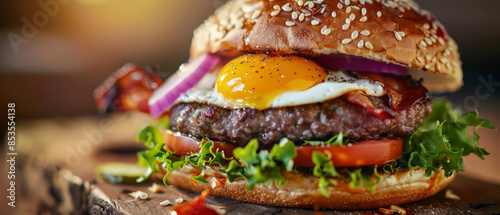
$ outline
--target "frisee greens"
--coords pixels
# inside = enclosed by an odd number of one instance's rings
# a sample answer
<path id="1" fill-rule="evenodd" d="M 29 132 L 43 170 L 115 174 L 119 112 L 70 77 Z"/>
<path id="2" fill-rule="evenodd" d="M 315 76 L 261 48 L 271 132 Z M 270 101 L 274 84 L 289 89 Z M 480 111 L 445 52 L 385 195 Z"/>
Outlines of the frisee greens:
<path id="1" fill-rule="evenodd" d="M 275 144 L 271 150 L 272 151 L 262 150 L 258 151 L 259 144 L 257 139 L 252 140 L 243 148 L 237 148 L 233 151 L 233 155 L 237 160 L 234 159 L 230 161 L 228 168 L 221 171 L 227 174 L 228 179 L 231 183 L 236 179 L 243 178 L 249 182 L 247 188 L 250 191 L 256 184 L 263 183 L 273 180 L 276 181 L 278 186 L 284 183 L 285 179 L 281 175 L 283 170 L 292 171 L 293 163 L 293 159 L 296 155 L 295 147 L 294 143 L 283 137 L 279 144 Z"/>
<path id="2" fill-rule="evenodd" d="M 374 192 L 374 186 L 379 183 L 381 176 L 379 172 L 390 174 L 401 168 L 412 168 L 422 167 L 427 168 L 426 175 L 430 176 L 433 172 L 438 172 L 441 167 L 445 172 L 446 176 L 450 176 L 454 172 L 464 170 L 462 157 L 472 153 L 483 159 L 485 155 L 490 154 L 486 150 L 478 146 L 479 137 L 476 131 L 480 127 L 495 129 L 488 121 L 478 119 L 478 112 L 472 112 L 461 115 L 459 111 L 453 109 L 448 101 L 436 100 L 431 114 L 425 118 L 414 134 L 404 139 L 404 155 L 399 159 L 379 167 L 375 166 L 355 168 L 345 168 L 337 169 L 332 161 L 329 152 L 313 152 L 311 159 L 315 165 L 312 171 L 313 175 L 319 178 L 318 187 L 323 195 L 328 196 L 327 188 L 335 185 L 331 178 L 339 178 L 350 181 L 349 185 L 350 189 L 356 189 L 362 184 L 372 192 Z M 172 172 L 189 163 L 202 169 L 201 173 L 190 178 L 201 183 L 208 183 L 204 178 L 204 171 L 207 166 L 217 165 L 221 167 L 220 171 L 226 173 L 228 180 L 232 182 L 240 178 L 248 181 L 247 189 L 251 189 L 257 184 L 274 181 L 280 186 L 286 181 L 282 175 L 284 171 L 295 171 L 293 164 L 293 159 L 296 155 L 294 143 L 284 138 L 270 150 L 258 150 L 259 144 L 256 139 L 252 140 L 243 148 L 236 148 L 233 152 L 233 158 L 224 157 L 223 153 L 213 150 L 213 142 L 202 140 L 200 146 L 200 152 L 196 154 L 192 153 L 188 156 L 179 156 L 170 151 L 164 149 L 163 137 L 159 129 L 154 126 L 147 126 L 138 134 L 137 141 L 143 142 L 148 149 L 138 153 L 138 163 L 149 167 L 147 172 L 136 181 L 141 182 L 145 180 L 153 173 L 162 172 L 157 168 L 162 167 L 168 169 L 162 181 L 168 186 L 165 180 Z M 317 146 L 322 145 L 331 145 L 344 147 L 349 141 L 342 132 L 327 141 L 306 141 L 305 145 Z M 168 120 L 162 120 L 157 126 L 163 129 L 168 126 Z M 468 128 L 474 126 L 474 136 L 470 135 Z M 223 160 L 230 160 L 229 165 Z"/>
<path id="3" fill-rule="evenodd" d="M 346 138 L 344 138 L 344 135 L 341 130 L 339 133 L 328 140 L 326 141 L 310 141 L 306 140 L 303 144 L 303 145 L 320 146 L 324 146 L 328 145 L 345 147 L 346 144 L 350 142 L 350 140 Z"/>
<path id="4" fill-rule="evenodd" d="M 174 171 L 183 166 L 189 163 L 202 169 L 202 172 L 197 176 L 192 176 L 191 178 L 196 181 L 203 183 L 208 183 L 203 177 L 206 166 L 211 166 L 216 164 L 222 167 L 228 167 L 222 160 L 230 158 L 225 158 L 222 152 L 214 151 L 213 148 L 214 142 L 202 140 L 200 146 L 200 152 L 197 154 L 192 153 L 188 156 L 179 156 L 174 153 L 175 152 L 164 150 L 163 136 L 159 129 L 153 126 L 148 126 L 142 129 L 137 138 L 138 141 L 145 142 L 145 144 L 148 149 L 137 153 L 138 157 L 138 164 L 141 165 L 148 166 L 147 172 L 141 177 L 136 180 L 139 183 L 149 178 L 152 173 L 162 172 L 157 168 L 160 166 L 168 170 L 163 179 L 165 185 L 169 186 L 166 182 L 167 177 Z"/>
<path id="5" fill-rule="evenodd" d="M 478 146 L 479 137 L 477 133 L 478 127 L 483 127 L 491 129 L 496 129 L 489 121 L 478 119 L 478 111 L 471 112 L 461 115 L 459 111 L 452 108 L 450 102 L 445 100 L 435 100 L 433 104 L 432 112 L 425 118 L 414 134 L 406 138 L 404 142 L 404 152 L 402 157 L 397 160 L 399 166 L 412 168 L 421 167 L 427 168 L 426 172 L 426 176 L 430 176 L 433 172 L 439 172 L 440 168 L 444 170 L 446 176 L 449 177 L 455 172 L 464 170 L 462 156 L 468 155 L 472 153 L 483 159 L 485 155 L 489 154 L 486 150 Z M 468 130 L 470 126 L 474 127 L 474 137 L 471 136 Z"/>

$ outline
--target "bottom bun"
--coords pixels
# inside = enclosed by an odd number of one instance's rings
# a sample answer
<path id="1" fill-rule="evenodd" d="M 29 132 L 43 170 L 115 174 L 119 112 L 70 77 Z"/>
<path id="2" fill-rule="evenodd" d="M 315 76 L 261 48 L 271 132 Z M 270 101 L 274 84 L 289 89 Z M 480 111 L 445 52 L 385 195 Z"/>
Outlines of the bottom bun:
<path id="1" fill-rule="evenodd" d="M 206 184 L 198 183 L 196 185 L 191 182 L 190 177 L 194 174 L 199 174 L 200 170 L 189 165 L 187 165 L 177 171 L 175 171 L 168 177 L 167 182 L 172 185 L 196 192 L 200 192 L 206 189 L 211 189 L 211 194 L 247 202 L 275 206 L 296 207 L 340 209 L 369 209 L 403 204 L 426 198 L 433 195 L 445 187 L 453 180 L 454 176 L 446 178 L 442 170 L 439 174 L 434 173 L 429 177 L 425 177 L 425 168 L 419 168 L 409 171 L 400 171 L 393 174 L 387 174 L 383 176 L 379 184 L 374 187 L 374 193 L 371 193 L 366 187 L 362 186 L 357 189 L 350 189 L 347 182 L 340 179 L 333 179 L 337 185 L 328 189 L 329 197 L 325 197 L 319 192 L 318 183 L 319 178 L 310 175 L 306 175 L 296 172 L 287 172 L 283 175 L 286 181 L 282 186 L 277 186 L 275 182 L 269 182 L 257 185 L 250 191 L 246 189 L 248 183 L 244 180 L 238 180 L 231 183 L 226 179 L 224 174 L 209 167 L 205 170 L 206 180 L 210 183 Z M 211 186 L 216 179 L 220 182 L 220 187 L 213 189 Z"/>

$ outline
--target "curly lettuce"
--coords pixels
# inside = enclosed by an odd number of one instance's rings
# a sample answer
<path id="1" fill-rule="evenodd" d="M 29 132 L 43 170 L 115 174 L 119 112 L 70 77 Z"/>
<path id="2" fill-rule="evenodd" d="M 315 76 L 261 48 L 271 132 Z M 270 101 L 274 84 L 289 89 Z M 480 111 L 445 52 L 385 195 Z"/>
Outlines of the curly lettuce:
<path id="1" fill-rule="evenodd" d="M 432 112 L 423 121 L 414 134 L 404 139 L 404 152 L 402 157 L 397 160 L 399 167 L 408 167 L 411 169 L 419 167 L 427 168 L 426 172 L 426 176 L 430 176 L 434 172 L 438 173 L 440 168 L 443 169 L 447 177 L 451 176 L 454 172 L 465 170 L 462 157 L 472 153 L 483 159 L 485 155 L 489 154 L 484 148 L 480 148 L 478 144 L 479 138 L 477 131 L 478 127 L 483 127 L 491 129 L 496 129 L 489 121 L 478 119 L 478 112 L 471 112 L 461 115 L 459 111 L 452 108 L 449 101 L 441 100 L 434 101 Z M 474 136 L 470 135 L 469 130 L 470 126 L 474 128 Z"/>

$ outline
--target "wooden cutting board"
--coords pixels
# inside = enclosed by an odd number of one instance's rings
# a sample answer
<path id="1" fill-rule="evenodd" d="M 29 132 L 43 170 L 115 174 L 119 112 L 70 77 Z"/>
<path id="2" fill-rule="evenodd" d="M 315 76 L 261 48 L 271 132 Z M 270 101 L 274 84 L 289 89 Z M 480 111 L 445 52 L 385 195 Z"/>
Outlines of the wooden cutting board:
<path id="1" fill-rule="evenodd" d="M 4 202 L 0 209 L 8 214 L 31 214 L 35 213 L 72 214 L 90 213 L 95 214 L 166 214 L 171 206 L 160 206 L 160 201 L 169 200 L 173 203 L 175 199 L 181 198 L 185 201 L 190 201 L 199 194 L 172 187 L 162 186 L 160 194 L 148 192 L 148 184 L 134 185 L 119 185 L 96 181 L 95 168 L 100 164 L 108 162 L 120 162 L 135 163 L 136 159 L 135 152 L 141 149 L 141 145 L 132 141 L 140 126 L 148 123 L 150 119 L 146 116 L 130 114 L 115 115 L 100 117 L 86 117 L 67 119 L 56 119 L 19 123 L 17 135 L 16 156 L 17 163 L 16 180 L 16 208 L 9 207 Z M 500 185 L 486 182 L 472 178 L 459 175 L 447 188 L 462 198 L 459 200 L 446 199 L 444 190 L 430 198 L 401 206 L 410 214 L 500 214 Z M 241 202 L 220 197 L 210 196 L 205 203 L 220 214 L 318 214 L 375 214 L 378 210 L 346 211 L 324 210 L 316 211 L 308 209 L 272 207 Z M 144 200 L 135 199 L 127 194 L 138 190 L 148 193 L 149 198 Z M 3 176 L 2 184 L 9 183 Z"/>

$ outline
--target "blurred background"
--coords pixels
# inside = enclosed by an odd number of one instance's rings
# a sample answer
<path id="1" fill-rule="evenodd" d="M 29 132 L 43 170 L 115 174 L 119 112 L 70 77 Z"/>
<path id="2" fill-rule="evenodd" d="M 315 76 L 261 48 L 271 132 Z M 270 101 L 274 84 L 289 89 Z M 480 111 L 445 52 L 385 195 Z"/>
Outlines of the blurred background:
<path id="1" fill-rule="evenodd" d="M 188 59 L 192 31 L 218 7 L 226 2 L 222 0 L 90 0 L 20 0 L 20 1 L 0 1 L 0 113 L 6 113 L 8 102 L 16 102 L 16 115 L 18 119 L 25 120 L 53 117 L 67 117 L 97 114 L 91 92 L 110 74 L 129 61 L 137 64 L 159 66 L 163 78 L 176 70 L 179 65 Z M 500 67 L 498 63 L 500 58 L 500 1 L 496 0 L 473 1 L 467 0 L 442 0 L 436 1 L 422 0 L 417 1 L 422 7 L 432 11 L 459 45 L 465 76 L 465 86 L 457 93 L 447 95 L 456 106 L 468 111 L 478 109 L 482 118 L 489 119 L 495 126 L 500 127 L 500 119 L 497 109 L 500 105 Z M 490 151 L 500 151 L 500 144 L 495 143 L 500 139 L 498 132 L 482 131 L 483 135 L 481 143 Z M 483 176 L 488 180 L 500 180 L 494 178 L 497 174 L 471 168 L 472 174 Z M 497 169 L 495 159 L 490 155 L 488 165 L 480 164 L 477 159 L 466 160 L 474 165 Z M 4 118 L 0 126 L 3 132 L 6 126 Z"/>

